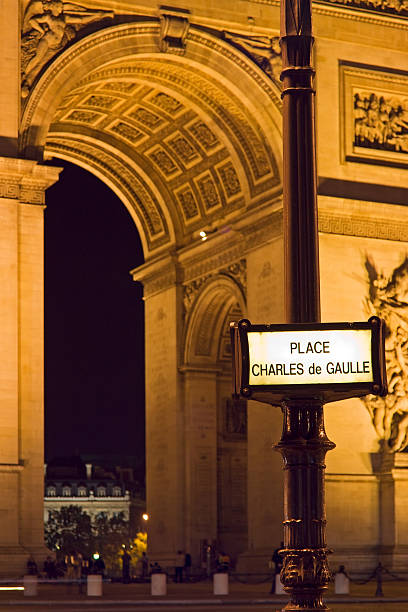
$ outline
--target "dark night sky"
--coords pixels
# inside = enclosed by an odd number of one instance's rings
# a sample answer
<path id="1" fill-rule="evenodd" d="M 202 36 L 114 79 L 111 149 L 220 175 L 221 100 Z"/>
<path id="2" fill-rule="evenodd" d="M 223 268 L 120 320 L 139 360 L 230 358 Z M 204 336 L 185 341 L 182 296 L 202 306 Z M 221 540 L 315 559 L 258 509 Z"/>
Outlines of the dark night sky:
<path id="1" fill-rule="evenodd" d="M 129 271 L 144 261 L 138 232 L 127 210 L 111 190 L 91 174 L 78 167 L 55 159 L 51 165 L 65 166 L 58 183 L 47 190 L 45 217 L 45 445 L 46 461 L 58 456 L 77 454 L 122 454 L 144 456 L 144 339 L 142 287 L 131 279 Z"/>

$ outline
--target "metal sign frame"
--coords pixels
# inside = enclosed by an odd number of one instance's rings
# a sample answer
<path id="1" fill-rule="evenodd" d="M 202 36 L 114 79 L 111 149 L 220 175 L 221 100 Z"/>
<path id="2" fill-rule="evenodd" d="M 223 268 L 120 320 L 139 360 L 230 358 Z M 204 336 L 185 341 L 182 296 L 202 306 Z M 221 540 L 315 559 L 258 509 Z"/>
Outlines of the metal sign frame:
<path id="1" fill-rule="evenodd" d="M 320 398 L 324 403 L 354 397 L 359 397 L 369 394 L 384 396 L 387 394 L 387 385 L 385 355 L 385 321 L 375 316 L 364 322 L 317 323 L 273 324 L 268 325 L 254 324 L 246 319 L 231 323 L 230 327 L 232 346 L 234 381 L 234 395 L 249 399 L 253 399 L 270 403 L 279 403 L 286 399 L 310 397 Z M 371 357 L 373 377 L 373 382 L 321 383 L 315 383 L 284 385 L 249 385 L 249 371 L 250 367 L 248 339 L 248 332 L 259 332 L 301 331 L 314 331 L 337 330 L 371 330 Z"/>

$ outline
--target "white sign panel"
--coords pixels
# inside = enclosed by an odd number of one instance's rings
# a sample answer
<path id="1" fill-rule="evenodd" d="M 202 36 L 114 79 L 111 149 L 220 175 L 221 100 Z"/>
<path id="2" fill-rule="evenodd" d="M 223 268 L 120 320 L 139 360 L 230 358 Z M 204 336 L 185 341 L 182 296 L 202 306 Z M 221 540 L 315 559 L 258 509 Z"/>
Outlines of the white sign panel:
<path id="1" fill-rule="evenodd" d="M 369 383 L 373 381 L 371 346 L 372 333 L 370 329 L 330 329 L 326 330 L 267 331 L 263 332 L 248 331 L 249 359 L 249 385 L 293 385 L 343 383 Z"/>

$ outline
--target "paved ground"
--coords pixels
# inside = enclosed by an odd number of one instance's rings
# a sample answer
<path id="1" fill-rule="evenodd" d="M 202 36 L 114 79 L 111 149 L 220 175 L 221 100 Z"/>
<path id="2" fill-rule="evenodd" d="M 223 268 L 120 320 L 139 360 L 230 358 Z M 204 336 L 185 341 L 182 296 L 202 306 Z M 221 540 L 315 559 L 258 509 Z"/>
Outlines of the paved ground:
<path id="1" fill-rule="evenodd" d="M 163 612 L 164 609 L 169 609 L 165 606 L 150 605 L 142 606 L 123 606 L 113 603 L 109 606 L 103 606 L 95 603 L 87 605 L 78 605 L 73 603 L 61 605 L 54 602 L 37 604 L 27 602 L 23 605 L 15 604 L 0 604 L 0 612 L 85 612 L 115 612 L 125 610 L 128 612 Z M 191 612 L 254 612 L 255 609 L 271 612 L 281 612 L 284 606 L 272 602 L 268 605 L 260 606 L 255 604 L 249 605 L 242 604 L 220 605 L 221 606 L 213 605 L 209 606 L 201 605 L 190 605 L 181 607 L 173 606 L 170 610 L 187 610 Z M 332 604 L 328 602 L 330 612 L 376 612 L 406 612 L 408 609 L 408 603 L 396 603 L 368 604 Z"/>
<path id="2" fill-rule="evenodd" d="M 253 585 L 231 582 L 228 596 L 214 596 L 212 590 L 212 581 L 190 584 L 168 584 L 166 596 L 151 597 L 149 584 L 137 584 L 123 585 L 118 583 L 104 584 L 102 597 L 89 597 L 84 593 L 78 593 L 78 586 L 40 584 L 37 597 L 26 597 L 23 592 L 0 591 L 0 612 L 41 612 L 45 611 L 60 612 L 133 612 L 151 612 L 183 610 L 187 609 L 191 612 L 215 612 L 222 611 L 253 612 L 255 608 L 261 611 L 276 612 L 283 608 L 287 600 L 284 596 L 269 595 L 270 584 L 266 583 Z M 383 587 L 384 598 L 375 597 L 376 584 L 371 582 L 366 585 L 351 585 L 350 595 L 339 596 L 334 594 L 332 586 L 329 590 L 326 600 L 333 612 L 408 612 L 408 581 L 406 582 L 384 582 Z"/>

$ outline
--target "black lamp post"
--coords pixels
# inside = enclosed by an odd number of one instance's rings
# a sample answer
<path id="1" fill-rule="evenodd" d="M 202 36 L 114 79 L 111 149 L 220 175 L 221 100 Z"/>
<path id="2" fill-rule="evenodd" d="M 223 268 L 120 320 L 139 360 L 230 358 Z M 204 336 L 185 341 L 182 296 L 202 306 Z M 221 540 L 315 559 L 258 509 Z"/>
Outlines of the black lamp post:
<path id="1" fill-rule="evenodd" d="M 281 581 L 292 599 L 283 610 L 288 612 L 328 610 L 323 598 L 330 576 L 327 558 L 324 486 L 325 456 L 335 446 L 325 434 L 323 408 L 324 402 L 373 394 L 384 396 L 387 392 L 385 349 L 385 323 L 377 317 L 371 317 L 368 322 L 320 323 L 320 307 L 315 145 L 313 70 L 310 64 L 313 40 L 311 32 L 311 0 L 281 0 L 281 28 L 283 99 L 283 180 L 286 324 L 252 324 L 247 318 L 230 325 L 234 370 L 234 395 L 282 406 L 283 430 L 281 439 L 275 448 L 282 454 L 284 465 L 284 542 Z M 313 361 L 307 358 L 309 352 L 313 354 Z"/>
<path id="2" fill-rule="evenodd" d="M 320 321 L 320 300 L 316 176 L 316 150 L 315 143 L 313 71 L 311 64 L 311 54 L 313 42 L 311 23 L 311 0 L 281 0 L 281 29 L 283 100 L 283 180 L 285 267 L 285 290 L 287 323 L 314 323 Z M 282 454 L 284 465 L 284 534 L 283 565 L 281 580 L 291 599 L 284 611 L 328 610 L 322 598 L 329 581 L 325 531 L 324 474 L 326 452 L 335 446 L 325 435 L 322 398 L 309 396 L 304 398 L 289 398 L 281 403 L 284 419 L 282 438 L 275 448 Z"/>

